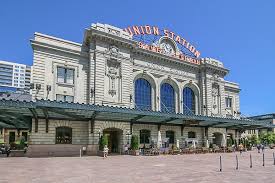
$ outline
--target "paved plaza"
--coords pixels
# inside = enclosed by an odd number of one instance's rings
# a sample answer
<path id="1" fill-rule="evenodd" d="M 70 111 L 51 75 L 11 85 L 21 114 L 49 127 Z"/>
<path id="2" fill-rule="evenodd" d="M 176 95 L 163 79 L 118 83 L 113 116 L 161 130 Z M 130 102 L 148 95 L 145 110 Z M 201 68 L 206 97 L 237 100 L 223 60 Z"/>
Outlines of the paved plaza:
<path id="1" fill-rule="evenodd" d="M 262 154 L 258 154 L 256 151 L 243 153 L 240 157 L 239 153 L 206 154 L 174 155 L 148 156 L 131 156 L 123 155 L 111 156 L 106 159 L 94 156 L 86 157 L 64 157 L 42 158 L 28 158 L 24 157 L 16 158 L 0 158 L 0 183 L 11 183 L 15 182 L 20 183 L 46 183 L 61 182 L 70 183 L 74 182 L 109 183 L 137 183 L 154 182 L 158 183 L 167 182 L 179 183 L 188 182 L 237 182 L 235 183 L 261 182 L 268 183 L 275 182 L 275 167 L 273 164 L 272 150 L 265 151 L 265 166 L 262 165 Z M 223 170 L 219 173 L 219 156 L 222 155 L 222 164 Z M 240 167 L 236 170 L 235 155 L 238 155 Z M 250 152 L 253 160 L 253 168 L 249 167 L 250 163 L 249 158 Z"/>

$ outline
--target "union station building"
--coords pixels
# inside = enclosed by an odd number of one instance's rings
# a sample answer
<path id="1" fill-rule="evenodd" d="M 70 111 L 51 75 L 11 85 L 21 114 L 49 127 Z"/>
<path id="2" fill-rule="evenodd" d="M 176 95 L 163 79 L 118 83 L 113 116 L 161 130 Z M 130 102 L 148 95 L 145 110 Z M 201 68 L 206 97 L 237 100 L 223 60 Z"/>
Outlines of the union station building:
<path id="1" fill-rule="evenodd" d="M 239 140 L 244 131 L 250 129 L 261 129 L 272 128 L 271 124 L 241 117 L 239 96 L 240 88 L 238 84 L 223 79 L 230 72 L 220 61 L 210 58 L 200 58 L 200 52 L 186 40 L 167 30 L 161 30 L 157 27 L 149 26 L 135 26 L 122 29 L 110 25 L 97 23 L 86 29 L 82 43 L 77 43 L 39 33 L 35 33 L 31 43 L 33 50 L 33 60 L 31 86 L 32 101 L 1 100 L 0 109 L 0 124 L 11 125 L 19 130 L 29 129 L 28 137 L 29 145 L 27 155 L 31 157 L 38 156 L 50 156 L 79 155 L 79 149 L 85 149 L 89 155 L 97 154 L 99 138 L 104 134 L 108 135 L 110 152 L 121 153 L 125 144 L 129 143 L 132 135 L 139 135 L 140 147 L 148 147 L 160 140 L 170 145 L 177 144 L 181 148 L 195 142 L 198 147 L 206 146 L 206 142 L 221 146 L 223 136 Z"/>

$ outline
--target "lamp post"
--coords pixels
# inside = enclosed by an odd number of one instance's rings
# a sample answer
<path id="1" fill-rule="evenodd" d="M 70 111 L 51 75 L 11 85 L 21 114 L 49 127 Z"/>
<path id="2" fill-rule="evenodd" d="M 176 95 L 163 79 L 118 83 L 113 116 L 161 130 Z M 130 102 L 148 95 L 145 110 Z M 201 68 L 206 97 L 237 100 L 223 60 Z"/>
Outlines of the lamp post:
<path id="1" fill-rule="evenodd" d="M 101 130 L 99 128 L 98 133 L 99 135 L 98 144 L 100 144 L 101 134 Z"/>
<path id="2" fill-rule="evenodd" d="M 126 132 L 126 133 L 128 141 L 127 144 L 130 144 L 129 137 L 131 135 L 129 131 Z"/>

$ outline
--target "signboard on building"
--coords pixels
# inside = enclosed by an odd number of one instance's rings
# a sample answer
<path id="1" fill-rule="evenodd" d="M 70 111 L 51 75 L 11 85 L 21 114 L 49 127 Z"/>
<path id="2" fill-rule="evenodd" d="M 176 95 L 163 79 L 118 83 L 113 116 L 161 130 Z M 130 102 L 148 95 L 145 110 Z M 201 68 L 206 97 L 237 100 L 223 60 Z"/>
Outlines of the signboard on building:
<path id="1" fill-rule="evenodd" d="M 200 53 L 194 46 L 181 36 L 167 29 L 162 29 L 158 28 L 160 27 L 147 25 L 143 26 L 138 26 L 134 25 L 136 26 L 131 26 L 124 29 L 127 32 L 131 35 L 132 35 L 134 40 L 136 40 L 139 48 L 162 54 L 169 56 L 188 62 L 199 65 L 200 63 L 200 58 L 199 60 Z"/>

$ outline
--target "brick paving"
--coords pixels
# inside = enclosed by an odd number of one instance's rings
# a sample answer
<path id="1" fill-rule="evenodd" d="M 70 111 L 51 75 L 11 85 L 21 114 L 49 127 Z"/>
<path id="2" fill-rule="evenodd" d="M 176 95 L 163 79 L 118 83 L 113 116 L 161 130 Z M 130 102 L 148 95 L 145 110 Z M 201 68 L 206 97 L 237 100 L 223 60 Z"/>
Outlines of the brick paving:
<path id="1" fill-rule="evenodd" d="M 262 154 L 258 154 L 256 151 L 243 153 L 240 157 L 239 153 L 206 154 L 176 155 L 169 155 L 153 156 L 149 157 L 141 156 L 136 157 L 132 156 L 111 156 L 106 159 L 99 157 L 92 156 L 88 157 L 68 157 L 46 158 L 30 158 L 22 157 L 0 158 L 0 183 L 52 183 L 56 182 L 73 183 L 77 182 L 84 183 L 135 183 L 155 182 L 158 183 L 171 182 L 175 183 L 198 182 L 208 183 L 223 182 L 228 182 L 245 183 L 254 182 L 275 183 L 275 167 L 273 164 L 272 150 L 266 150 L 265 155 L 265 167 L 262 166 Z M 236 171 L 235 156 L 237 154 L 239 158 L 240 169 Z M 222 155 L 222 159 L 223 171 L 219 173 L 219 155 Z M 249 168 L 249 156 L 251 152 L 253 160 L 253 167 Z"/>

